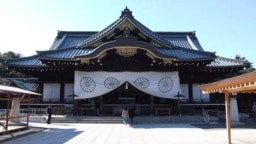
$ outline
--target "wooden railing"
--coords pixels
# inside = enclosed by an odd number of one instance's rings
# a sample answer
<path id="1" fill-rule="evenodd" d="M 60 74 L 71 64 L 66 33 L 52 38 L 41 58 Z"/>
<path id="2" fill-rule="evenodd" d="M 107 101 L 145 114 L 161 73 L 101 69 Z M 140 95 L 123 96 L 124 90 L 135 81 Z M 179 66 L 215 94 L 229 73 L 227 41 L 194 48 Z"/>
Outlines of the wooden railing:
<path id="1" fill-rule="evenodd" d="M 67 98 L 63 99 L 63 102 L 62 100 L 61 102 L 59 98 L 45 98 L 39 97 L 41 98 L 31 98 L 31 103 L 38 103 L 36 104 L 43 103 L 54 103 L 69 104 L 73 103 L 73 99 L 71 98 Z M 224 100 L 222 99 L 217 98 L 205 99 L 193 99 L 191 102 L 190 99 L 185 98 L 181 98 L 183 99 L 180 99 L 180 103 L 194 103 L 198 104 L 200 103 L 204 104 L 209 103 L 215 104 L 216 103 L 224 103 Z M 122 98 L 121 100 L 123 100 Z M 128 102 L 127 104 L 129 104 Z"/>
<path id="2" fill-rule="evenodd" d="M 80 108 L 80 114 L 83 115 L 96 115 L 96 109 L 94 108 Z"/>
<path id="3" fill-rule="evenodd" d="M 156 117 L 158 115 L 171 115 L 171 108 L 155 108 L 155 113 Z"/>
<path id="4" fill-rule="evenodd" d="M 46 109 L 44 108 L 30 108 L 28 112 L 28 109 L 20 109 L 20 113 L 22 114 L 26 114 L 29 113 L 31 115 L 46 115 Z"/>

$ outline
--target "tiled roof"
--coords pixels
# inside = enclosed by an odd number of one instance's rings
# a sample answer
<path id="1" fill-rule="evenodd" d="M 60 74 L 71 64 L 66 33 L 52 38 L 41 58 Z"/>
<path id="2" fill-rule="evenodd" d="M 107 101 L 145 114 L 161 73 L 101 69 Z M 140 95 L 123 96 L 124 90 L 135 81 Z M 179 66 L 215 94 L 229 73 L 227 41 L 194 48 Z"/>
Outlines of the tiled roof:
<path id="1" fill-rule="evenodd" d="M 88 37 L 67 37 L 66 39 L 59 47 L 67 48 L 70 47 L 77 47 L 77 45 L 78 45 Z"/>
<path id="2" fill-rule="evenodd" d="M 185 50 L 174 49 L 176 50 L 168 49 L 162 49 L 160 52 L 165 54 L 169 56 L 174 58 L 178 58 L 179 56 L 179 60 L 186 60 L 201 59 L 205 59 L 209 58 L 209 56 L 198 53 L 193 53 L 193 55 L 190 55 L 192 54 Z M 12 66 L 29 67 L 48 67 L 44 64 L 41 64 L 40 60 L 37 57 L 33 56 L 34 57 L 26 58 L 21 58 L 18 60 L 13 59 L 8 61 L 8 66 Z M 221 57 L 216 57 L 211 63 L 206 66 L 206 67 L 210 68 L 221 67 L 240 67 L 243 65 L 243 61 L 239 60 L 230 59 Z M 78 53 L 82 55 L 82 54 L 91 53 L 91 51 L 87 51 L 83 49 L 71 48 L 68 50 L 58 51 L 58 54 L 53 54 L 52 52 L 54 51 L 50 51 L 43 56 L 45 56 L 50 57 L 48 56 L 52 55 L 55 56 L 50 58 L 58 59 L 65 59 L 74 58 Z"/>
<path id="3" fill-rule="evenodd" d="M 101 38 L 116 28 L 125 18 L 125 17 L 121 18 L 120 18 L 104 29 L 102 31 L 98 32 L 82 42 L 77 46 L 82 47 L 91 43 Z"/>
<path id="4" fill-rule="evenodd" d="M 45 65 L 41 63 L 39 59 L 42 58 L 58 59 L 67 60 L 75 59 L 76 56 L 82 55 L 86 55 L 91 53 L 96 49 L 92 48 L 78 48 L 72 47 L 74 48 L 69 48 L 56 50 L 46 51 L 40 51 L 38 52 L 38 56 L 27 57 L 25 58 L 21 58 L 18 60 L 13 59 L 8 61 L 8 65 L 15 65 L 28 66 L 35 67 L 33 66 L 41 67 L 39 66 L 44 67 Z M 189 60 L 204 59 L 208 59 L 213 57 L 213 54 L 211 53 L 204 52 L 186 49 L 184 48 L 172 48 L 174 49 L 168 48 L 161 48 L 163 49 L 158 49 L 159 52 L 170 57 L 175 58 L 179 60 Z"/>
<path id="5" fill-rule="evenodd" d="M 167 48 L 163 48 L 165 49 L 159 49 L 158 51 L 163 54 L 173 58 L 177 58 L 177 60 L 192 60 L 207 59 L 211 59 L 215 57 L 215 54 L 214 53 L 198 51 L 184 48 L 171 48 L 173 49 Z"/>
<path id="6" fill-rule="evenodd" d="M 73 48 L 68 48 L 62 49 L 51 51 L 44 51 L 38 52 L 38 56 L 40 57 L 56 59 L 74 59 L 76 55 L 77 56 L 82 55 L 86 55 L 90 53 L 95 49 L 93 48 L 79 48 L 71 47 Z"/>
<path id="7" fill-rule="evenodd" d="M 2 81 L 1 84 L 1 85 L 12 86 L 27 90 L 34 91 L 36 91 L 39 86 L 39 84 L 38 79 L 34 78 L 3 78 L 5 79 L 0 79 Z"/>
<path id="8" fill-rule="evenodd" d="M 169 42 L 178 47 L 180 47 L 184 48 L 197 50 L 202 51 L 204 51 L 199 42 L 196 36 L 194 31 L 190 32 L 155 32 L 157 33 L 163 38 L 167 40 Z"/>
<path id="9" fill-rule="evenodd" d="M 154 32 L 149 29 L 134 18 L 130 10 L 126 8 L 122 13 L 119 19 L 118 19 L 106 28 L 99 32 L 93 31 L 81 32 L 83 31 L 59 31 L 57 36 L 49 51 L 38 51 L 36 56 L 22 58 L 9 60 L 7 63 L 8 66 L 27 67 L 47 67 L 46 65 L 41 63 L 40 58 L 43 58 L 69 60 L 75 59 L 76 56 L 83 55 L 87 55 L 93 52 L 96 49 L 88 46 L 92 43 L 106 36 L 115 30 L 120 24 L 126 20 L 132 24 L 142 33 L 148 37 L 162 44 L 162 47 L 155 49 L 162 54 L 174 59 L 181 60 L 202 60 L 206 59 L 208 60 L 216 57 L 214 53 L 204 51 L 199 42 L 194 32 Z M 212 63 L 207 65 L 207 67 L 215 67 L 238 66 L 242 67 L 243 62 L 238 60 L 222 58 L 223 57 L 217 57 Z"/>
<path id="10" fill-rule="evenodd" d="M 38 56 L 24 57 L 26 58 L 13 59 L 9 60 L 7 64 L 10 66 L 32 67 L 46 67 L 46 65 L 41 63 L 38 57 L 50 58 L 55 59 L 63 59 L 65 60 L 70 59 L 74 59 L 76 55 L 77 56 L 81 55 L 85 55 L 89 54 L 93 52 L 94 48 L 85 48 L 87 49 L 81 48 L 76 48 L 72 47 L 74 48 L 69 48 L 56 50 L 48 51 L 42 51 L 38 52 Z M 213 53 L 210 53 L 192 50 L 187 49 L 183 48 L 161 48 L 163 49 L 158 49 L 159 52 L 170 57 L 175 58 L 178 60 L 191 60 L 204 59 L 208 59 L 213 56 Z M 211 63 L 206 66 L 209 67 L 213 67 L 211 68 L 218 67 L 227 67 L 238 66 L 242 66 L 244 62 L 240 60 L 230 59 L 222 57 L 216 57 Z"/>
<path id="11" fill-rule="evenodd" d="M 175 46 L 184 48 L 198 50 L 203 51 L 203 49 L 200 44 L 194 33 L 196 32 L 156 32 L 158 35 Z M 96 32 L 76 32 L 70 31 L 72 32 L 64 31 L 60 31 L 57 37 L 52 45 L 50 50 L 64 49 L 67 48 L 74 47 L 78 47 L 78 46 L 81 42 L 85 40 L 94 34 L 98 33 Z M 192 42 L 192 44 L 196 46 L 194 47 L 192 47 L 190 41 L 189 43 L 189 38 Z"/>
<path id="12" fill-rule="evenodd" d="M 154 32 L 149 29 L 145 26 L 135 19 L 131 19 L 131 20 L 136 26 L 140 30 L 145 33 L 153 39 L 154 39 L 160 42 L 166 46 L 173 47 L 175 47 L 175 45 L 174 45 L 166 40 L 167 39 L 162 38 L 161 36 Z"/>
<path id="13" fill-rule="evenodd" d="M 198 51 L 184 48 L 160 48 L 162 49 L 158 49 L 158 50 L 160 53 L 169 57 L 175 58 L 179 60 L 189 60 L 204 59 L 208 59 L 216 57 L 214 53 Z M 73 59 L 77 56 L 82 55 L 87 55 L 91 53 L 96 49 L 94 48 L 76 48 L 72 47 L 74 48 L 69 48 L 56 50 L 52 51 L 44 51 L 38 52 L 38 56 L 41 57 L 45 58 L 58 59 Z"/>
<path id="14" fill-rule="evenodd" d="M 88 31 L 84 32 L 78 31 L 59 31 L 57 36 L 50 49 L 51 50 L 53 50 L 65 48 L 76 47 L 82 42 L 90 37 L 94 34 L 98 32 L 92 32 Z"/>
<path id="15" fill-rule="evenodd" d="M 30 90 L 25 84 L 24 82 L 16 80 L 12 80 L 11 84 L 10 85 L 10 86 L 14 86 L 25 90 Z"/>
<path id="16" fill-rule="evenodd" d="M 238 66 L 238 67 L 243 65 L 244 63 L 244 61 L 240 60 L 232 59 L 221 57 L 216 57 L 216 59 L 214 59 L 211 63 L 206 66 L 209 67 L 231 67 Z"/>
<path id="17" fill-rule="evenodd" d="M 27 57 L 15 59 L 11 59 L 7 61 L 7 65 L 10 66 L 14 66 L 29 67 L 45 67 L 46 65 L 41 63 L 41 62 L 38 58 L 37 56 L 29 56 L 31 57 Z"/>
<path id="18" fill-rule="evenodd" d="M 59 31 L 57 36 L 53 44 L 52 45 L 50 50 L 54 50 L 59 49 L 74 47 L 83 47 L 92 43 L 106 36 L 115 30 L 120 24 L 126 20 L 127 20 L 137 28 L 140 32 L 157 41 L 168 47 L 179 47 L 203 51 L 203 49 L 195 35 L 195 32 L 154 32 L 149 29 L 141 23 L 134 18 L 133 17 L 130 10 L 126 8 L 122 13 L 122 14 L 119 19 L 118 19 L 101 31 L 98 32 L 94 31 L 89 32 L 75 31 Z"/>

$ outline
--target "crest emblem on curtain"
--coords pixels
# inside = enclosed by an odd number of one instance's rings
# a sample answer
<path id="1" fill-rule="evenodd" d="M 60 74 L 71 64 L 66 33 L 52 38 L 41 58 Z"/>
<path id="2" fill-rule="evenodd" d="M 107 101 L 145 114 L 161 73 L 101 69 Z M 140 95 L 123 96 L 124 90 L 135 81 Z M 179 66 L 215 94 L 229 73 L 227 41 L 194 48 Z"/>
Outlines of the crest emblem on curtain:
<path id="1" fill-rule="evenodd" d="M 75 71 L 75 83 L 74 92 L 78 95 L 77 99 L 90 98 L 99 96 L 107 93 L 115 89 L 120 86 L 124 83 L 129 83 L 138 89 L 148 94 L 155 96 L 166 98 L 171 98 L 179 92 L 180 86 L 178 72 L 121 72 L 91 72 Z"/>

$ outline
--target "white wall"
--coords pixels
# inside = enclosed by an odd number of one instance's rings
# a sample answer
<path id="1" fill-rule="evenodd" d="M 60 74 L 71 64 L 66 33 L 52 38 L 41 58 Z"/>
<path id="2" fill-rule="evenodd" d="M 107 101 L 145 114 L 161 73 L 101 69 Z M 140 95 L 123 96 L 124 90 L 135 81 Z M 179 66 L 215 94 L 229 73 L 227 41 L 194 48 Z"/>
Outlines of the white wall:
<path id="1" fill-rule="evenodd" d="M 59 101 L 60 97 L 60 83 L 44 83 L 43 96 L 43 100 L 46 101 L 50 101 L 48 100 L 55 101 Z"/>
<path id="2" fill-rule="evenodd" d="M 72 95 L 74 91 L 74 84 L 72 83 L 65 83 L 64 96 L 65 100 L 68 100 L 69 101 L 74 99 L 69 95 Z"/>
<path id="3" fill-rule="evenodd" d="M 184 99 L 188 99 L 189 98 L 188 94 L 189 96 L 188 91 L 188 84 L 180 84 L 181 89 L 180 94 L 184 95 L 185 96 Z"/>
<path id="4" fill-rule="evenodd" d="M 205 101 L 209 101 L 209 94 L 202 94 L 202 93 L 199 87 L 201 84 L 193 84 L 192 89 L 193 87 L 193 98 L 194 100 L 198 100 L 203 99 Z M 188 99 L 189 98 L 188 94 L 189 96 L 188 89 L 188 84 L 180 84 L 181 90 L 181 92 L 180 93 L 185 96 L 184 99 Z"/>
<path id="5" fill-rule="evenodd" d="M 193 84 L 193 95 L 194 99 L 203 99 L 205 101 L 209 101 L 209 94 L 202 94 L 202 93 L 199 87 L 201 84 Z"/>

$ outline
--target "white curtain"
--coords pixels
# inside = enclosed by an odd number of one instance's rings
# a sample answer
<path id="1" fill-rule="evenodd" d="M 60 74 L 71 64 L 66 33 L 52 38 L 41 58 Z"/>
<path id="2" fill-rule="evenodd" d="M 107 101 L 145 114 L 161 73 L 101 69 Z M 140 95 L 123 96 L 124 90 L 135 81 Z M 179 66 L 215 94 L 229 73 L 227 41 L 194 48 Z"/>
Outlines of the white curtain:
<path id="1" fill-rule="evenodd" d="M 174 96 L 178 93 L 180 89 L 180 85 L 179 76 L 177 71 L 173 72 L 116 72 L 93 72 L 75 71 L 75 86 L 74 88 L 75 94 L 79 96 L 75 99 L 83 99 L 95 97 L 105 94 L 113 90 L 123 84 L 129 83 L 138 89 L 148 94 L 164 98 L 175 98 Z"/>

